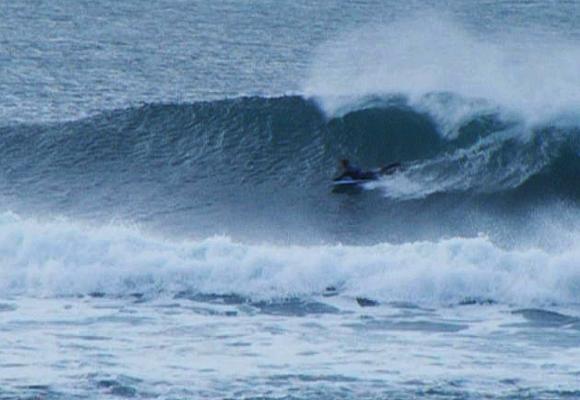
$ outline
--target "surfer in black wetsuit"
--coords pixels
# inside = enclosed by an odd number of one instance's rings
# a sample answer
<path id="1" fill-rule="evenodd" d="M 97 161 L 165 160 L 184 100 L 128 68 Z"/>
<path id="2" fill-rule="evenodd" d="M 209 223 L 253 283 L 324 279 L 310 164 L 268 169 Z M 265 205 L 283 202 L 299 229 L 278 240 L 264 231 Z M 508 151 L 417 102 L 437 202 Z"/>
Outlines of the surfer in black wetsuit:
<path id="1" fill-rule="evenodd" d="M 361 169 L 352 165 L 348 159 L 344 159 L 340 161 L 343 173 L 334 179 L 334 181 L 338 181 L 347 178 L 354 180 L 371 180 L 378 179 L 378 174 L 372 171 L 364 171 Z"/>
<path id="2" fill-rule="evenodd" d="M 354 180 L 377 180 L 380 176 L 393 174 L 402 168 L 401 163 L 397 162 L 390 164 L 377 170 L 365 171 L 357 167 L 352 165 L 348 159 L 342 159 L 340 163 L 343 170 L 343 173 L 335 178 L 334 177 L 334 181 L 338 181 L 343 180 L 347 178 Z"/>

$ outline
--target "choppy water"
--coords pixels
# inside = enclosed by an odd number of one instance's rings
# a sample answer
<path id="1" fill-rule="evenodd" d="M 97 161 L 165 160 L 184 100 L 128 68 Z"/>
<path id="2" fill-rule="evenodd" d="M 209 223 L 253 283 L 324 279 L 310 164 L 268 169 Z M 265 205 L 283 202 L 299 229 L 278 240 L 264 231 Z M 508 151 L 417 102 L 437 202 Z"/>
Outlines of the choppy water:
<path id="1" fill-rule="evenodd" d="M 402 303 L 361 310 L 346 298 L 314 299 L 310 302 L 274 303 L 242 303 L 230 298 L 196 298 L 160 299 L 145 302 L 133 299 L 106 299 L 86 297 L 66 300 L 18 298 L 3 302 L 1 339 L 7 349 L 2 350 L 2 398 L 206 398 L 430 398 L 445 399 L 468 398 L 576 398 L 579 394 L 577 384 L 579 375 L 577 337 L 580 330 L 580 318 L 536 309 L 516 309 L 471 305 L 438 309 L 421 308 Z"/>
<path id="2" fill-rule="evenodd" d="M 149 2 L 19 2 L 0 6 L 0 200 L 0 399 L 141 398 L 397 399 L 580 398 L 580 95 L 578 4 L 545 2 L 405 2 L 206 2 L 169 0 Z M 402 161 L 402 172 L 353 190 L 334 190 L 330 185 L 338 159 L 346 157 L 366 168 Z"/>

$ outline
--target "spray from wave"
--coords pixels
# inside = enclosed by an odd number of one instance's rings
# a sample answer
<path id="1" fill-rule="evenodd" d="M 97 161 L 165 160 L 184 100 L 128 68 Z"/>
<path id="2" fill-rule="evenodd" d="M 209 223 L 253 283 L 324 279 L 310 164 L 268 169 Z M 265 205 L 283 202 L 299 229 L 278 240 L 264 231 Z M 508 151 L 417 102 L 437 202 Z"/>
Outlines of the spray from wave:
<path id="1" fill-rule="evenodd" d="M 305 92 L 318 100 L 328 115 L 341 114 L 362 100 L 375 96 L 389 97 L 395 95 L 407 96 L 412 104 L 432 114 L 442 127 L 442 132 L 452 137 L 458 133 L 453 128 L 475 115 L 497 112 L 499 107 L 517 114 L 532 123 L 547 120 L 567 112 L 576 112 L 580 103 L 580 95 L 576 89 L 580 84 L 580 46 L 563 40 L 540 43 L 532 38 L 497 35 L 493 38 L 476 36 L 448 18 L 435 14 L 420 14 L 387 26 L 370 26 L 345 34 L 321 47 L 314 58 L 309 76 L 305 84 Z M 459 97 L 453 98 L 432 96 L 433 93 L 451 93 Z M 466 101 L 453 101 L 458 98 L 466 99 Z"/>

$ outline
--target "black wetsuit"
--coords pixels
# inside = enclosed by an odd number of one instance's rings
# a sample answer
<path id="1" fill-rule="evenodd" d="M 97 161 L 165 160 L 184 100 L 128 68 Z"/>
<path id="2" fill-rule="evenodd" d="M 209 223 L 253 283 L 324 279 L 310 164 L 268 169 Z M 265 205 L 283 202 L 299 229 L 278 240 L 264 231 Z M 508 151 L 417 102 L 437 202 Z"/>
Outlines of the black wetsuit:
<path id="1" fill-rule="evenodd" d="M 364 171 L 359 168 L 349 165 L 342 174 L 334 179 L 336 181 L 342 180 L 346 178 L 349 178 L 353 180 L 373 180 L 378 178 L 377 173 L 370 171 Z"/>

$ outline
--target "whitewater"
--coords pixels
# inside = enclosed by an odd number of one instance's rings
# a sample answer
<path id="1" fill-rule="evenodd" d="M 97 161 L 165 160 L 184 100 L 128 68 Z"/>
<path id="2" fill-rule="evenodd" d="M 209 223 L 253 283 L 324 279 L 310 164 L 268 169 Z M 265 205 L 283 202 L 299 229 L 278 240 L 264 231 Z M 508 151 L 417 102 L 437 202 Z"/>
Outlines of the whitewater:
<path id="1" fill-rule="evenodd" d="M 174 0 L 76 3 L 60 1 L 40 4 L 26 1 L 2 6 L 0 30 L 0 201 L 0 399 L 90 399 L 149 398 L 172 399 L 533 399 L 580 398 L 580 94 L 579 5 L 532 0 L 520 2 L 409 1 L 247 2 L 206 3 Z M 343 157 L 366 169 L 401 161 L 401 172 L 355 188 L 338 189 L 330 185 Z"/>

